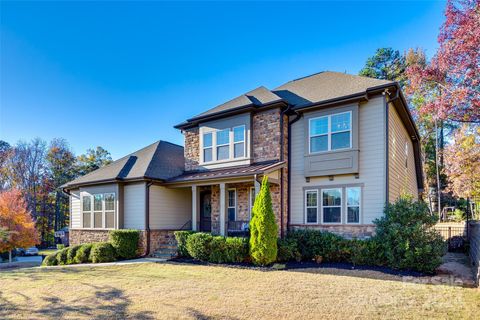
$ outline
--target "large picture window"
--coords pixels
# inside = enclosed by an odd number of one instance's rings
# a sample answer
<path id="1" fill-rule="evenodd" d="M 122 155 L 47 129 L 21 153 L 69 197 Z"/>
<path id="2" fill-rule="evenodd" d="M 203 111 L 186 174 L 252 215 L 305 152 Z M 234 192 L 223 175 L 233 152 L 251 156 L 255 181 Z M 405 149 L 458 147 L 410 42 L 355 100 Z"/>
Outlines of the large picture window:
<path id="1" fill-rule="evenodd" d="M 84 195 L 82 198 L 82 208 L 83 228 L 113 229 L 115 226 L 115 193 L 101 193 L 103 194 Z"/>
<path id="2" fill-rule="evenodd" d="M 228 217 L 229 221 L 235 221 L 236 219 L 236 190 L 234 189 L 229 189 L 228 192 Z"/>
<path id="3" fill-rule="evenodd" d="M 306 223 L 318 223 L 318 191 L 316 190 L 308 190 L 306 191 L 305 202 L 305 207 Z"/>
<path id="4" fill-rule="evenodd" d="M 309 149 L 310 153 L 314 153 L 351 148 L 351 131 L 352 115 L 350 111 L 346 112 L 314 118 L 309 120 Z"/>
<path id="5" fill-rule="evenodd" d="M 335 188 L 333 189 L 322 189 L 322 205 L 323 223 L 342 223 L 341 215 L 342 216 L 342 188 Z"/>

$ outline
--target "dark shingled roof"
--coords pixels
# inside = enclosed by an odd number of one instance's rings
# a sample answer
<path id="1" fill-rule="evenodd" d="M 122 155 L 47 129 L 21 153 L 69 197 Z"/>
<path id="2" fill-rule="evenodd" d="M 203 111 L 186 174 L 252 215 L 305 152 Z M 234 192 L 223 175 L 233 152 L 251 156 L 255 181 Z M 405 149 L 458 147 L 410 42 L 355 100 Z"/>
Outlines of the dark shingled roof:
<path id="1" fill-rule="evenodd" d="M 163 181 L 183 173 L 184 167 L 184 154 L 183 147 L 164 141 L 158 141 L 142 149 L 132 153 L 103 167 L 69 182 L 61 187 L 68 189 L 82 185 L 105 181 L 116 181 L 142 179 L 150 179 Z"/>
<path id="2" fill-rule="evenodd" d="M 248 165 L 238 166 L 219 169 L 214 169 L 206 171 L 195 171 L 187 172 L 179 176 L 169 179 L 166 183 L 173 183 L 210 180 L 217 180 L 223 178 L 243 177 L 250 176 L 257 174 L 262 174 L 279 168 L 286 163 L 283 161 L 266 161 L 268 162 L 255 163 Z"/>
<path id="3" fill-rule="evenodd" d="M 295 108 L 300 108 L 309 105 L 356 94 L 366 93 L 368 89 L 374 88 L 379 86 L 394 85 L 394 81 L 382 80 L 337 72 L 326 71 L 290 81 L 272 90 L 270 90 L 262 86 L 255 89 L 225 103 L 208 110 L 174 127 L 181 128 L 197 123 L 202 119 L 231 111 L 245 107 L 252 107 L 261 108 L 279 102 L 283 102 L 291 105 Z"/>

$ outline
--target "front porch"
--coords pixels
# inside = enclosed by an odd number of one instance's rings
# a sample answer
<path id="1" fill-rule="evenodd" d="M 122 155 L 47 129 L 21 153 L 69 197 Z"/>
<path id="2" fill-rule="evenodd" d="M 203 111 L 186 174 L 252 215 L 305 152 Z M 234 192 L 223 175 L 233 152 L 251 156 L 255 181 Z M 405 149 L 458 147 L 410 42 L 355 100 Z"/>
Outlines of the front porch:
<path id="1" fill-rule="evenodd" d="M 169 187 L 191 188 L 192 210 L 191 229 L 195 231 L 210 232 L 215 235 L 230 236 L 244 236 L 248 235 L 252 209 L 256 196 L 259 192 L 263 176 L 268 175 L 273 208 L 280 231 L 283 224 L 281 220 L 283 210 L 281 204 L 282 200 L 281 193 L 281 173 L 284 163 L 275 162 L 266 164 L 215 170 L 203 171 L 186 174 L 178 183 L 172 183 Z"/>

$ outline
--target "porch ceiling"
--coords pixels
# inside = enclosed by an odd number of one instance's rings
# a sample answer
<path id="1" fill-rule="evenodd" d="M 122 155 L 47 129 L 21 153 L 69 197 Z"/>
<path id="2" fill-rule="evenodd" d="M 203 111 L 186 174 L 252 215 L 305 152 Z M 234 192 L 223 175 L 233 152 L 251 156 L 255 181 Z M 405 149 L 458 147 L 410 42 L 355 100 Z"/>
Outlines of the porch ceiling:
<path id="1" fill-rule="evenodd" d="M 187 172 L 181 175 L 168 180 L 165 184 L 171 185 L 205 181 L 220 180 L 224 180 L 251 177 L 255 175 L 263 175 L 279 169 L 285 166 L 285 161 L 267 161 L 269 162 L 254 163 L 250 165 L 230 167 L 226 168 L 203 171 L 199 171 Z"/>

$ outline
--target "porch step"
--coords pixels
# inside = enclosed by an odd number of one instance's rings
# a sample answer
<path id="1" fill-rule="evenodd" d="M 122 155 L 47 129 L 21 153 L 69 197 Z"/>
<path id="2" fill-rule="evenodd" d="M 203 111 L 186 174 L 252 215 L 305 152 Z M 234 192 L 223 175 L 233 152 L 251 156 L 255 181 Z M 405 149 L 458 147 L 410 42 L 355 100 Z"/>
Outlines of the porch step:
<path id="1" fill-rule="evenodd" d="M 155 257 L 169 260 L 177 256 L 177 246 L 171 245 L 163 245 L 153 253 L 152 256 Z"/>

